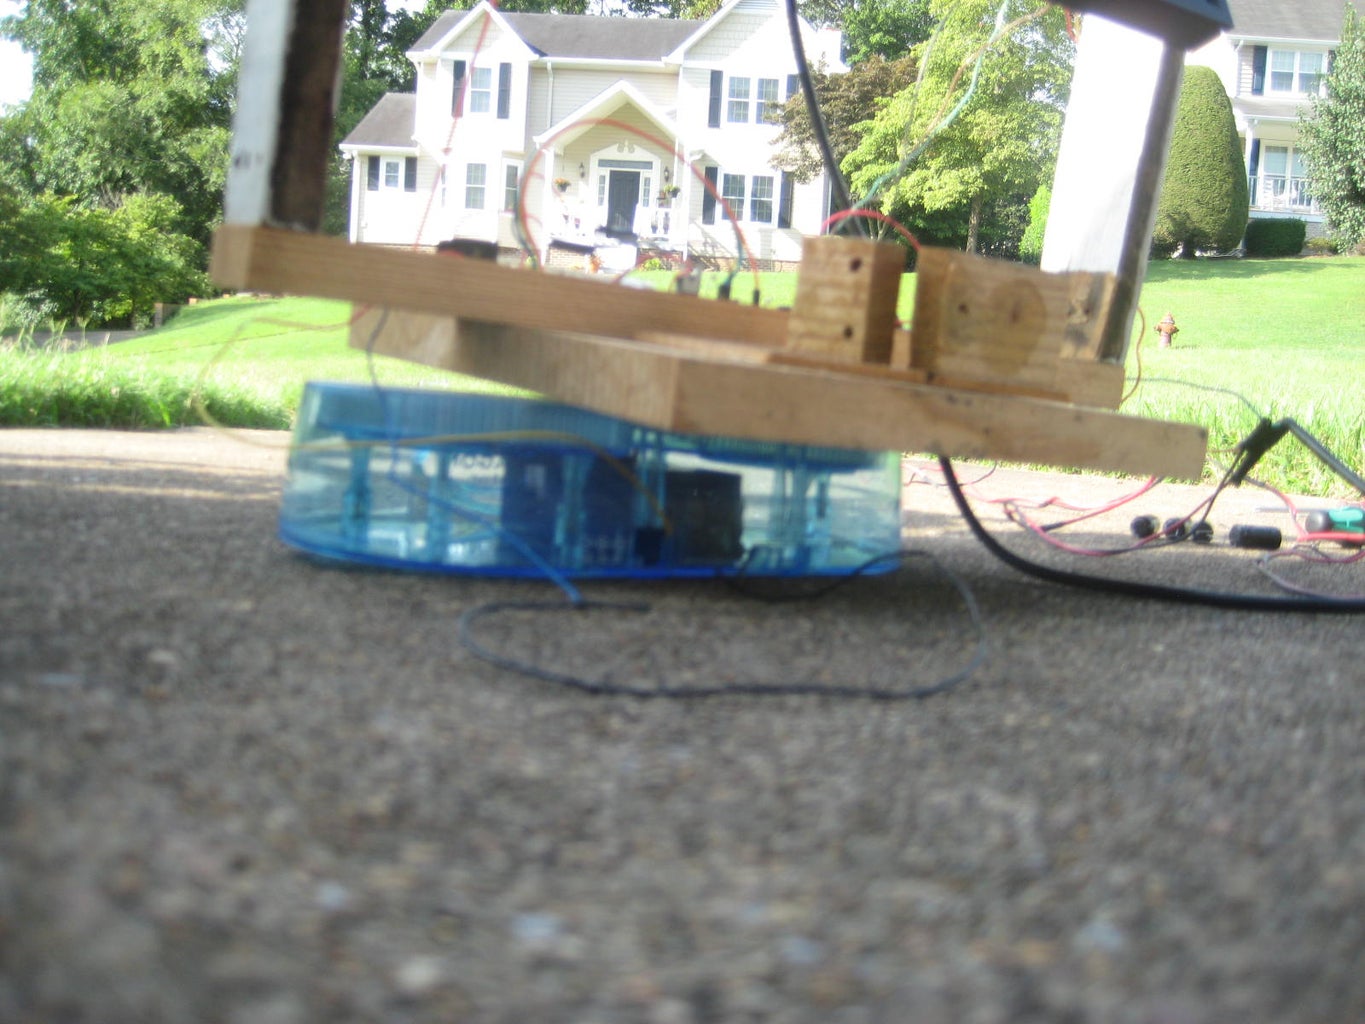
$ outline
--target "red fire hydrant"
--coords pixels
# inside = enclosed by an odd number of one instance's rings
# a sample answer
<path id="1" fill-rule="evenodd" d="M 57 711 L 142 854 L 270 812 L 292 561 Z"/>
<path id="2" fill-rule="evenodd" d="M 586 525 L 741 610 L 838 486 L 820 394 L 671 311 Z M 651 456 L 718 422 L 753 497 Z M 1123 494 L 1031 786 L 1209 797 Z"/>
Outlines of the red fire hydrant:
<path id="1" fill-rule="evenodd" d="M 1172 313 L 1168 312 L 1164 318 L 1158 323 L 1154 329 L 1161 337 L 1159 348 L 1170 348 L 1173 337 L 1180 329 L 1176 324 Z"/>

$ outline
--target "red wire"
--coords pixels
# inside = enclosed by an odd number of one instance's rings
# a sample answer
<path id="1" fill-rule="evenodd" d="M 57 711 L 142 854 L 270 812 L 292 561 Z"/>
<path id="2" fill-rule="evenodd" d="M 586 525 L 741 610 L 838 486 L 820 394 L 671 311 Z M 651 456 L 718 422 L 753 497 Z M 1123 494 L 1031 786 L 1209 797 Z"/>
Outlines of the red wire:
<path id="1" fill-rule="evenodd" d="M 853 208 L 836 212 L 828 217 L 820 226 L 819 233 L 823 234 L 834 224 L 852 217 L 860 217 L 888 224 L 909 243 L 916 252 L 920 251 L 921 245 L 917 238 L 899 222 L 883 212 L 866 208 Z"/>
<path id="2" fill-rule="evenodd" d="M 734 225 L 739 244 L 752 270 L 756 289 L 760 287 L 757 266 L 747 240 L 738 227 L 732 208 L 716 187 L 694 163 L 688 160 L 680 145 L 614 118 L 588 118 L 570 124 L 551 135 L 539 146 L 533 155 L 522 180 L 526 182 L 540 176 L 536 166 L 541 160 L 548 144 L 567 132 L 581 127 L 606 126 L 625 131 L 647 141 L 672 154 L 686 166 L 707 191 L 720 205 L 727 219 Z M 519 190 L 517 212 L 527 244 L 532 242 L 525 205 L 526 191 L 524 187 Z"/>
<path id="3" fill-rule="evenodd" d="M 489 28 L 492 23 L 491 15 L 485 15 L 482 21 L 480 32 L 470 59 L 467 74 L 461 79 L 459 96 L 456 102 L 456 112 L 452 116 L 451 124 L 441 153 L 446 159 L 441 165 L 439 173 L 434 177 L 412 247 L 414 251 L 421 249 L 422 238 L 434 201 L 442 175 L 447 172 L 448 159 L 453 147 L 454 138 L 457 127 L 462 120 L 469 83 L 484 45 Z M 497 6 L 495 1 L 492 6 Z"/>

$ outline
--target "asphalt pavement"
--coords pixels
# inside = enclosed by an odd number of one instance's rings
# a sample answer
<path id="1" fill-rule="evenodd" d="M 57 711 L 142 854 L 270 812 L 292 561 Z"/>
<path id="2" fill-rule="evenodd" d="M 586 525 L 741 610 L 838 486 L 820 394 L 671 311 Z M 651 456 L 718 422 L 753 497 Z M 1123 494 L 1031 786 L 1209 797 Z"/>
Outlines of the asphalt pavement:
<path id="1" fill-rule="evenodd" d="M 934 556 L 803 603 L 766 603 L 714 581 L 585 585 L 589 598 L 648 604 L 648 612 L 542 610 L 489 617 L 479 628 L 488 648 L 574 676 L 673 688 L 811 683 L 913 687 L 949 677 L 970 663 L 979 638 L 947 569 L 978 602 L 988 656 L 963 684 L 928 700 L 878 701 L 838 695 L 645 699 L 585 694 L 478 660 L 459 644 L 458 617 L 489 602 L 560 599 L 550 584 L 342 569 L 298 557 L 275 538 L 287 437 L 196 429 L 162 433 L 0 430 L 0 1022 L 275 1024 L 448 1021 L 569 1024 L 1114 1022 L 1118 1024 L 1359 1024 L 1365 1020 L 1365 685 L 1358 615 L 1233 611 L 1070 589 L 1025 576 L 994 559 L 965 528 L 930 461 L 906 463 L 905 542 Z M 1288 525 L 1273 496 L 1243 487 L 1218 499 L 1215 543 L 1099 560 L 1047 550 L 986 499 L 1057 496 L 1087 508 L 1133 490 L 1132 481 L 1001 469 L 971 488 L 985 522 L 1016 551 L 1061 566 L 1135 580 L 1249 594 L 1280 595 L 1250 553 L 1222 543 L 1232 524 Z M 1083 546 L 1121 544 L 1136 513 L 1182 515 L 1210 489 L 1165 485 L 1066 534 Z M 1310 588 L 1365 592 L 1360 568 L 1281 561 L 1275 569 Z"/>

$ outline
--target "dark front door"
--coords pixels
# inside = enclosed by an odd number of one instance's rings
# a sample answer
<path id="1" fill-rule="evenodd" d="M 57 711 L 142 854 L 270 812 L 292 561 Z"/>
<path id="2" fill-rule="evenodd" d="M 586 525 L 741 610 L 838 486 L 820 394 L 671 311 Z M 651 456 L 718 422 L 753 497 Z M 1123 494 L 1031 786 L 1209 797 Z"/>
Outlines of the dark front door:
<path id="1" fill-rule="evenodd" d="M 633 233 L 635 211 L 640 200 L 641 172 L 632 170 L 610 169 L 609 175 L 606 230 L 608 234 L 619 237 Z"/>

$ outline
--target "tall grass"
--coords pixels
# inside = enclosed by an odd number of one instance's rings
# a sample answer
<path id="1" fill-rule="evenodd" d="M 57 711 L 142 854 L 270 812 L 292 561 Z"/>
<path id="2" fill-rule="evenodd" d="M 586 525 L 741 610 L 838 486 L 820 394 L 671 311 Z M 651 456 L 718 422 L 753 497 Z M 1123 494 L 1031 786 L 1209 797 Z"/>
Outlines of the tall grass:
<path id="1" fill-rule="evenodd" d="M 159 371 L 146 365 L 72 359 L 69 354 L 13 350 L 0 355 L 0 425 L 161 428 L 203 423 L 205 412 L 215 422 L 234 427 L 289 428 L 293 411 L 286 402 L 269 400 L 248 385 L 217 382 L 197 390 L 193 379 Z"/>

